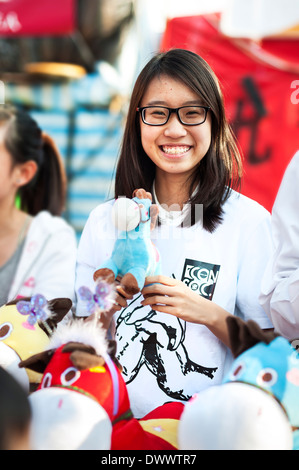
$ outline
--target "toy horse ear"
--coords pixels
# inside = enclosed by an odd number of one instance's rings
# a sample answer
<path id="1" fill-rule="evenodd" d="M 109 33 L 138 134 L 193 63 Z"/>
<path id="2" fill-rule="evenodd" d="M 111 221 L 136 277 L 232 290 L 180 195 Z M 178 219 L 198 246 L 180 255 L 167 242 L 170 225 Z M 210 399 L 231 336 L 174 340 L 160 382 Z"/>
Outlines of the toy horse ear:
<path id="1" fill-rule="evenodd" d="M 233 355 L 235 358 L 258 343 L 263 342 L 267 344 L 271 343 L 278 335 L 272 330 L 262 330 L 257 323 L 252 320 L 246 322 L 239 318 L 234 316 L 229 316 L 227 319 L 227 323 L 229 334 L 231 348 Z"/>
<path id="2" fill-rule="evenodd" d="M 70 310 L 72 306 L 72 301 L 68 298 L 56 298 L 49 301 L 48 300 L 48 305 L 50 312 L 51 310 L 51 315 L 48 319 L 43 322 L 47 324 L 51 331 L 55 330 L 59 322 L 63 321 L 62 320 Z M 44 331 L 48 334 L 49 334 L 45 327 Z M 42 323 L 40 326 L 41 326 L 42 329 Z"/>
<path id="3" fill-rule="evenodd" d="M 122 372 L 123 368 L 122 366 L 116 357 L 117 346 L 117 342 L 115 340 L 111 339 L 112 340 L 108 340 L 108 349 L 107 351 L 109 355 L 115 364 L 118 369 Z"/>
<path id="4" fill-rule="evenodd" d="M 48 305 L 50 309 L 55 315 L 55 317 L 59 320 L 57 321 L 61 321 L 64 316 L 68 313 L 72 306 L 72 301 L 68 298 L 56 298 L 49 301 L 48 300 Z"/>
<path id="5" fill-rule="evenodd" d="M 77 351 L 72 352 L 70 356 L 70 359 L 74 366 L 75 367 L 79 370 L 86 370 L 98 367 L 104 366 L 105 362 L 104 358 L 100 356 L 95 355 L 85 351 L 80 350 L 82 351 L 77 350 Z"/>
<path id="6" fill-rule="evenodd" d="M 55 349 L 50 349 L 52 350 L 47 350 L 40 353 L 34 355 L 20 362 L 19 365 L 20 368 L 25 368 L 29 369 L 38 373 L 43 373 L 45 370 L 53 355 L 55 351 Z"/>
<path id="7" fill-rule="evenodd" d="M 96 354 L 96 350 L 91 346 L 82 343 L 76 342 L 70 342 L 63 346 L 62 351 L 64 353 L 70 353 L 70 359 L 74 366 L 79 370 L 85 370 L 102 366 L 105 364 L 103 357 Z"/>
<path id="8" fill-rule="evenodd" d="M 158 215 L 159 211 L 158 205 L 156 204 L 152 204 L 150 208 L 150 214 L 151 224 L 150 229 L 153 230 L 155 228 Z"/>
<path id="9" fill-rule="evenodd" d="M 31 299 L 31 297 L 19 297 L 21 298 L 17 298 L 10 301 L 5 304 L 7 306 L 15 305 L 20 301 L 30 301 Z"/>

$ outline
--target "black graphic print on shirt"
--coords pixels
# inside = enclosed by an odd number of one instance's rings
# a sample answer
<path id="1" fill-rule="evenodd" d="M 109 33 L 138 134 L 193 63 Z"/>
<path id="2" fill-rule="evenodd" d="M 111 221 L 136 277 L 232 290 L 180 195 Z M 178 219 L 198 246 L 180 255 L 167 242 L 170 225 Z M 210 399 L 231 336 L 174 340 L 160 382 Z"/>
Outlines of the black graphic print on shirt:
<path id="1" fill-rule="evenodd" d="M 220 269 L 220 265 L 217 265 L 190 259 L 186 259 L 181 280 L 193 290 L 197 292 L 204 297 L 212 300 L 213 295 L 214 291 L 217 281 Z"/>
<path id="2" fill-rule="evenodd" d="M 139 304 L 143 296 L 139 293 L 120 314 L 116 323 L 116 334 L 118 345 L 118 358 L 123 367 L 123 375 L 127 384 L 133 382 L 142 368 L 146 368 L 155 378 L 157 385 L 166 395 L 165 400 L 169 397 L 176 400 L 189 400 L 193 394 L 184 388 L 184 378 L 189 374 L 202 374 L 212 380 L 218 367 L 207 367 L 196 362 L 194 358 L 190 358 L 185 344 L 186 322 L 172 315 L 162 314 Z M 211 299 L 215 288 L 220 267 L 193 260 L 186 259 L 182 275 L 182 281 L 199 294 Z M 167 372 L 171 367 L 171 373 Z"/>

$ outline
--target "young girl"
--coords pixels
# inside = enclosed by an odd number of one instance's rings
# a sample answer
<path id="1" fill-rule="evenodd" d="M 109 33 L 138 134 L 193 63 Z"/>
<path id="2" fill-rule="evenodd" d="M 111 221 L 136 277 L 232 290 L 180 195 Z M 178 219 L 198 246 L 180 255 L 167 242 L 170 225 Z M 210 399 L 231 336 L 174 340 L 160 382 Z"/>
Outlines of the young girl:
<path id="1" fill-rule="evenodd" d="M 73 297 L 74 289 L 74 275 L 76 259 L 76 242 L 74 230 L 60 217 L 64 209 L 66 190 L 66 177 L 60 156 L 51 138 L 43 133 L 35 121 L 25 112 L 9 106 L 1 105 L 0 110 L 0 263 L 0 306 L 17 297 L 28 296 L 38 293 L 43 295 L 49 300 L 56 297 Z M 20 207 L 15 203 L 18 195 L 20 202 Z"/>
<path id="2" fill-rule="evenodd" d="M 239 315 L 245 320 L 252 318 L 263 328 L 272 328 L 271 324 L 258 302 L 261 277 L 271 249 L 270 215 L 262 206 L 235 191 L 240 182 L 241 159 L 225 116 L 222 96 L 217 79 L 207 63 L 191 51 L 175 49 L 153 57 L 140 73 L 132 93 L 115 182 L 115 197 L 124 196 L 131 198 L 135 188 L 142 188 L 152 193 L 154 201 L 159 207 L 159 222 L 152 233 L 152 238 L 160 253 L 162 264 L 162 276 L 148 277 L 144 289 L 132 299 L 117 297 L 118 304 L 110 313 L 114 313 L 118 353 L 129 392 L 133 411 L 137 418 L 158 406 L 170 400 L 187 401 L 195 392 L 220 383 L 231 360 L 226 323 L 227 315 Z M 108 201 L 93 210 L 86 224 L 79 244 L 76 288 L 85 285 L 93 286 L 93 273 L 111 253 L 116 235 L 110 217 L 112 202 Z M 83 311 L 79 301 L 77 312 Z"/>

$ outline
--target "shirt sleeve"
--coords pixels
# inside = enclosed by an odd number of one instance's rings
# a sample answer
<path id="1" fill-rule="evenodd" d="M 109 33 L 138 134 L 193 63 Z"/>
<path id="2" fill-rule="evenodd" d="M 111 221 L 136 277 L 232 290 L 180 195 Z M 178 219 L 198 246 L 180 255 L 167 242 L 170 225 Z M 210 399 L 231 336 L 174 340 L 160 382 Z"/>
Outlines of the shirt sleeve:
<path id="1" fill-rule="evenodd" d="M 261 288 L 261 282 L 264 271 L 273 249 L 273 245 L 271 229 L 271 216 L 265 209 L 261 210 L 255 225 L 244 242 L 243 250 L 241 254 L 238 281 L 236 309 L 235 314 L 241 317 L 246 321 L 251 319 L 258 323 L 260 327 L 264 329 L 273 327 L 272 323 L 259 302 L 259 296 Z"/>
<path id="2" fill-rule="evenodd" d="M 80 287 L 87 287 L 93 292 L 95 288 L 95 283 L 93 279 L 93 275 L 103 261 L 110 256 L 115 240 L 115 232 L 111 227 L 111 204 L 110 202 L 97 206 L 90 214 L 82 232 L 78 247 L 76 269 L 75 289 L 76 301 L 76 316 L 85 316 L 89 315 L 86 307 L 87 303 L 81 300 L 78 292 Z"/>
<path id="3" fill-rule="evenodd" d="M 47 299 L 51 299 L 61 297 L 65 297 L 70 298 L 74 303 L 74 292 L 75 272 L 77 248 L 77 243 L 75 233 L 71 227 L 65 226 L 65 228 L 55 231 L 49 236 L 46 242 L 38 264 L 39 268 L 36 277 L 36 281 L 35 292 L 42 293 Z"/>
<path id="4" fill-rule="evenodd" d="M 261 304 L 271 319 L 276 330 L 280 334 L 290 340 L 299 339 L 299 152 L 297 152 L 291 161 L 286 170 L 276 197 L 272 212 L 272 225 L 274 245 L 274 252 L 266 268 L 262 282 L 260 300 Z"/>
<path id="5" fill-rule="evenodd" d="M 94 286 L 93 275 L 96 269 L 96 260 L 95 251 L 96 249 L 94 233 L 96 223 L 94 214 L 92 211 L 87 221 L 82 232 L 78 247 L 76 269 L 75 289 L 76 303 L 76 316 L 87 316 L 86 306 L 79 297 L 78 291 L 80 287 L 87 287 L 93 292 Z"/>

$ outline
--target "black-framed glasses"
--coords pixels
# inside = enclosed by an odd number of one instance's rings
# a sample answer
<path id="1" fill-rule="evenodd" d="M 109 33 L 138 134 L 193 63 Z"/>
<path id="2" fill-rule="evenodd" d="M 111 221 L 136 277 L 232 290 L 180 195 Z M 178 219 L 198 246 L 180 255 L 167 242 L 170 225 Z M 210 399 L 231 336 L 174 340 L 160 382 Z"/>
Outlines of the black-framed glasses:
<path id="1" fill-rule="evenodd" d="M 207 106 L 184 106 L 177 108 L 171 108 L 163 106 L 147 106 L 145 107 L 138 107 L 136 111 L 140 112 L 143 123 L 153 126 L 161 126 L 165 125 L 168 121 L 172 113 L 176 113 L 177 116 L 181 124 L 189 126 L 194 126 L 199 125 L 204 123 L 206 119 L 208 110 L 211 108 Z"/>

